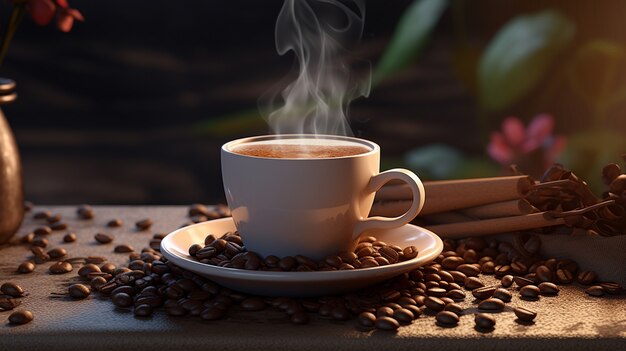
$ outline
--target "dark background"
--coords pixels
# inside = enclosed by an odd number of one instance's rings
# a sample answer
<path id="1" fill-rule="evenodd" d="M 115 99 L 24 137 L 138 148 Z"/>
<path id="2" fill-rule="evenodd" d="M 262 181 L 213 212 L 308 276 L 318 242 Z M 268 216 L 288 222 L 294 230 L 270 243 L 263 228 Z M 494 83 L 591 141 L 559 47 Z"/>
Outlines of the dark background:
<path id="1" fill-rule="evenodd" d="M 40 204 L 178 204 L 223 201 L 219 163 L 219 147 L 226 141 L 243 136 L 265 134 L 269 130 L 259 116 L 244 126 L 214 128 L 212 121 L 256 109 L 258 97 L 280 80 L 292 67 L 293 56 L 279 57 L 274 48 L 274 25 L 283 0 L 177 1 L 136 0 L 75 1 L 70 4 L 81 11 L 87 21 L 76 24 L 70 33 L 60 33 L 54 26 L 38 27 L 25 15 L 0 74 L 17 80 L 19 100 L 3 110 L 13 128 L 21 151 L 27 199 Z M 383 150 L 384 168 L 400 163 L 402 154 L 412 148 L 434 142 L 443 142 L 475 154 L 484 153 L 485 142 L 476 136 L 474 99 L 450 69 L 452 38 L 451 14 L 448 10 L 424 53 L 412 67 L 382 84 L 369 97 L 354 102 L 350 118 L 355 134 L 378 142 Z M 467 34 L 478 44 L 486 42 L 501 25 L 516 14 L 552 7 L 560 9 L 581 23 L 581 37 L 600 34 L 624 42 L 623 15 L 626 11 L 626 2 L 616 1 L 476 1 L 464 6 Z M 411 1 L 367 1 L 365 33 L 354 54 L 375 64 L 383 51 L 403 11 Z M 580 116 L 586 112 L 564 100 L 554 108 L 562 115 Z M 571 122 L 561 126 L 563 132 L 573 132 L 578 126 L 573 116 Z M 511 109 L 525 119 L 531 117 L 522 104 Z M 9 8 L 5 6 L 0 23 L 5 23 Z"/>

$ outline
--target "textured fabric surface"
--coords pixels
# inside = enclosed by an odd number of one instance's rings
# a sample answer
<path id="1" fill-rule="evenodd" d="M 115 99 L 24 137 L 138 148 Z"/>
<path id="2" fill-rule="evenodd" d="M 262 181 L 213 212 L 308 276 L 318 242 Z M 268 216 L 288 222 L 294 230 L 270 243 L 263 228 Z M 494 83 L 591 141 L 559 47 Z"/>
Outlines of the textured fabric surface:
<path id="1" fill-rule="evenodd" d="M 30 255 L 26 244 L 0 247 L 0 282 L 11 280 L 23 286 L 29 293 L 20 307 L 31 310 L 36 317 L 31 323 L 21 326 L 10 326 L 6 322 L 9 312 L 0 312 L 0 350 L 67 350 L 78 349 L 101 350 L 122 349 L 251 350 L 263 349 L 284 350 L 320 350 L 324 349 L 343 350 L 481 350 L 626 350 L 626 299 L 622 297 L 593 298 L 586 295 L 581 287 L 573 285 L 563 287 L 558 297 L 543 297 L 536 302 L 522 301 L 516 295 L 503 313 L 495 314 L 497 325 L 493 332 L 483 333 L 474 330 L 473 309 L 468 310 L 456 328 L 443 328 L 436 325 L 433 317 L 421 317 L 409 326 L 403 326 L 395 333 L 375 331 L 361 332 L 356 330 L 354 322 L 339 323 L 314 317 L 309 325 L 292 326 L 282 313 L 270 309 L 252 313 L 234 310 L 225 321 L 205 322 L 196 317 L 170 317 L 161 311 L 149 318 L 135 318 L 130 311 L 115 308 L 109 301 L 94 294 L 85 300 L 75 301 L 51 293 L 65 293 L 69 283 L 77 281 L 76 271 L 63 275 L 48 275 L 47 270 L 50 263 L 38 266 L 35 272 L 25 275 L 14 274 L 17 265 Z M 171 231 L 186 221 L 186 207 L 95 207 L 96 217 L 92 220 L 76 220 L 75 207 L 47 207 L 54 213 L 61 213 L 79 237 L 76 243 L 62 244 L 62 237 L 67 231 L 53 232 L 49 237 L 51 247 L 66 247 L 70 257 L 101 255 L 118 264 L 126 263 L 128 254 L 113 253 L 114 245 L 124 243 L 131 244 L 138 250 L 146 246 L 153 233 Z M 512 310 L 513 306 L 523 306 L 539 311 L 535 324 L 518 324 Z M 134 222 L 147 217 L 156 221 L 151 231 L 137 232 L 134 228 Z M 92 237 L 97 232 L 112 233 L 115 237 L 114 243 L 98 246 Z M 17 237 L 34 229 L 40 222 L 33 220 L 30 213 Z M 124 220 L 123 227 L 115 229 L 107 228 L 104 224 L 114 217 Z M 463 306 L 470 307 L 472 298 L 470 294 Z M 494 283 L 493 277 L 484 277 L 486 283 Z"/>

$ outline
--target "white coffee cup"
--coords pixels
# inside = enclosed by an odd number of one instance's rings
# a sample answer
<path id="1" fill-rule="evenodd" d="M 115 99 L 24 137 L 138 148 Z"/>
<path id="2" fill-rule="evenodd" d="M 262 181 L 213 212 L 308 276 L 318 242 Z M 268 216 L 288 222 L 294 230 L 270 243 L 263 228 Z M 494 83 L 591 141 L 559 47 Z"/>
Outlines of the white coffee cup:
<path id="1" fill-rule="evenodd" d="M 301 255 L 320 260 L 329 255 L 354 249 L 361 234 L 373 229 L 388 229 L 402 226 L 415 218 L 423 206 L 425 196 L 423 184 L 413 172 L 405 169 L 393 169 L 379 173 L 380 147 L 375 143 L 362 139 L 338 136 L 320 135 L 269 135 L 234 140 L 223 145 L 221 152 L 222 173 L 226 197 L 235 223 L 247 250 L 255 252 L 262 256 L 275 255 L 279 257 Z M 273 158 L 244 155 L 232 151 L 238 146 L 261 142 L 365 146 L 369 151 L 351 156 L 320 158 Z M 408 184 L 413 194 L 413 204 L 407 212 L 397 218 L 377 217 L 368 217 L 377 190 L 390 180 L 399 180 Z"/>

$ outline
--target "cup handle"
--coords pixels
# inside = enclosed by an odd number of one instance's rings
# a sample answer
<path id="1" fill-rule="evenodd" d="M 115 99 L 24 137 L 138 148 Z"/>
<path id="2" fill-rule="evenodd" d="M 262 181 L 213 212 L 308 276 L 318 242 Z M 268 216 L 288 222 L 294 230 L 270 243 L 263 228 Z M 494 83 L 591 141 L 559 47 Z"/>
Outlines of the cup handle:
<path id="1" fill-rule="evenodd" d="M 401 180 L 408 184 L 412 192 L 413 200 L 411 207 L 402 215 L 398 217 L 392 218 L 376 216 L 360 219 L 357 223 L 353 232 L 353 238 L 354 240 L 364 232 L 373 229 L 389 229 L 399 227 L 413 220 L 421 210 L 424 204 L 425 196 L 425 192 L 424 187 L 420 179 L 412 172 L 408 170 L 399 168 L 385 171 L 378 174 L 372 177 L 365 191 L 367 193 L 372 193 L 377 191 L 385 184 L 392 180 Z"/>

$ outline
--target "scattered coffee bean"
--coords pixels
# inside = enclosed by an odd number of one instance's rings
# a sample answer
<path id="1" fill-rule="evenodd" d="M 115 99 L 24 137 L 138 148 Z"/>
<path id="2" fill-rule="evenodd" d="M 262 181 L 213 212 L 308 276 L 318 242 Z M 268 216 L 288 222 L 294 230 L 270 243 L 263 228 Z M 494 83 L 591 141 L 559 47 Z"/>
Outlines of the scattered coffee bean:
<path id="1" fill-rule="evenodd" d="M 152 315 L 153 311 L 153 307 L 147 304 L 142 304 L 135 306 L 135 307 L 133 311 L 135 316 L 142 317 L 147 317 Z"/>
<path id="2" fill-rule="evenodd" d="M 546 266 L 545 265 L 541 265 L 537 267 L 535 272 L 537 277 L 539 281 L 544 282 L 550 282 L 554 279 L 552 271 Z"/>
<path id="3" fill-rule="evenodd" d="M 436 321 L 440 324 L 446 326 L 454 326 L 458 324 L 459 320 L 460 320 L 458 315 L 457 314 L 450 311 L 441 311 L 436 314 Z"/>
<path id="4" fill-rule="evenodd" d="M 595 285 L 588 288 L 585 291 L 588 295 L 596 297 L 600 297 L 604 295 L 605 293 L 605 291 L 603 287 L 599 285 Z"/>
<path id="5" fill-rule="evenodd" d="M 624 290 L 621 285 L 618 284 L 613 282 L 604 282 L 599 284 L 599 285 L 603 287 L 604 291 L 612 295 L 616 295 L 624 293 Z"/>
<path id="6" fill-rule="evenodd" d="M 514 281 L 514 277 L 511 275 L 506 275 L 502 277 L 501 282 L 502 286 L 506 288 L 510 287 L 513 283 Z"/>
<path id="7" fill-rule="evenodd" d="M 558 269 L 556 272 L 556 281 L 560 284 L 568 284 L 572 282 L 574 278 L 572 273 L 568 270 L 564 269 Z"/>
<path id="8" fill-rule="evenodd" d="M 515 276 L 513 279 L 516 285 L 521 288 L 522 287 L 529 285 L 534 285 L 535 283 L 534 281 L 523 277 Z"/>
<path id="9" fill-rule="evenodd" d="M 468 277 L 474 277 L 478 276 L 480 272 L 480 268 L 475 266 L 476 265 L 468 264 L 462 264 L 458 266 L 457 265 L 456 269 L 464 274 Z"/>
<path id="10" fill-rule="evenodd" d="M 415 317 L 412 311 L 408 309 L 402 308 L 398 309 L 393 312 L 393 318 L 399 322 L 400 323 L 404 324 L 408 324 L 412 322 Z"/>
<path id="11" fill-rule="evenodd" d="M 93 209 L 90 205 L 84 204 L 80 205 L 77 209 L 77 213 L 80 219 L 92 219 L 95 217 L 95 213 Z"/>
<path id="12" fill-rule="evenodd" d="M 50 224 L 52 224 L 58 222 L 62 219 L 62 216 L 59 214 L 53 214 L 55 215 L 51 215 L 45 220 Z"/>
<path id="13" fill-rule="evenodd" d="M 69 294 L 72 298 L 79 299 L 83 299 L 89 296 L 91 292 L 90 288 L 85 285 L 81 284 L 73 284 L 69 286 L 68 290 Z"/>
<path id="14" fill-rule="evenodd" d="M 446 304 L 440 299 L 436 297 L 429 296 L 424 299 L 424 305 L 428 308 L 434 311 L 442 311 L 445 307 Z"/>
<path id="15" fill-rule="evenodd" d="M 524 298 L 529 299 L 536 299 L 540 296 L 540 291 L 538 287 L 534 285 L 527 285 L 522 287 L 521 287 L 519 291 L 521 296 Z"/>
<path id="16" fill-rule="evenodd" d="M 52 214 L 48 211 L 38 211 L 33 214 L 33 218 L 36 219 L 45 219 L 49 218 Z"/>
<path id="17" fill-rule="evenodd" d="M 223 318 L 225 315 L 225 310 L 217 307 L 208 307 L 202 311 L 200 317 L 204 320 L 215 320 Z"/>
<path id="18" fill-rule="evenodd" d="M 50 229 L 54 231 L 65 230 L 69 227 L 68 226 L 67 223 L 63 222 L 57 222 L 50 225 Z"/>
<path id="19" fill-rule="evenodd" d="M 483 283 L 476 277 L 469 277 L 465 280 L 464 285 L 464 287 L 468 290 L 473 290 L 479 288 L 484 287 L 484 283 Z"/>
<path id="20" fill-rule="evenodd" d="M 21 297 L 23 296 L 25 292 L 23 288 L 15 283 L 11 282 L 6 282 L 0 286 L 0 290 L 3 294 L 8 295 L 12 297 Z"/>
<path id="21" fill-rule="evenodd" d="M 397 330 L 400 326 L 398 321 L 393 318 L 386 316 L 382 316 L 384 317 L 379 317 L 375 320 L 374 324 L 377 329 L 382 330 L 390 331 Z"/>
<path id="22" fill-rule="evenodd" d="M 84 264 L 78 271 L 78 275 L 84 278 L 88 277 L 90 273 L 97 272 L 95 273 L 100 273 L 101 271 L 100 267 L 94 264 Z"/>
<path id="23" fill-rule="evenodd" d="M 34 230 L 34 234 L 37 235 L 42 236 L 51 234 L 52 230 L 49 226 L 42 226 L 40 227 L 39 227 Z"/>
<path id="24" fill-rule="evenodd" d="M 90 285 L 92 289 L 92 290 L 99 291 L 101 287 L 107 284 L 107 280 L 103 277 L 96 277 L 92 279 L 91 278 Z"/>
<path id="25" fill-rule="evenodd" d="M 76 241 L 77 237 L 75 233 L 71 232 L 66 234 L 65 234 L 63 238 L 63 241 L 67 243 L 74 242 Z"/>
<path id="26" fill-rule="evenodd" d="M 153 222 L 150 218 L 147 218 L 136 222 L 135 224 L 137 229 L 142 231 L 145 230 L 149 229 L 152 226 Z"/>
<path id="27" fill-rule="evenodd" d="M 55 259 L 63 257 L 67 255 L 67 250 L 66 250 L 63 248 L 55 248 L 50 250 L 46 253 L 51 257 L 49 258 Z"/>
<path id="28" fill-rule="evenodd" d="M 532 322 L 535 318 L 537 316 L 537 312 L 535 312 L 526 308 L 520 307 L 518 307 L 514 309 L 514 311 L 515 315 L 521 320 L 525 322 Z"/>
<path id="29" fill-rule="evenodd" d="M 63 274 L 71 272 L 73 270 L 73 266 L 68 262 L 64 261 L 60 261 L 53 264 L 49 267 L 49 272 L 52 274 Z"/>
<path id="30" fill-rule="evenodd" d="M 133 305 L 133 298 L 127 293 L 121 292 L 116 293 L 111 295 L 111 299 L 114 305 L 121 308 L 125 308 L 129 307 Z"/>
<path id="31" fill-rule="evenodd" d="M 18 267 L 17 271 L 20 273 L 24 274 L 33 272 L 35 269 L 35 263 L 32 261 L 24 261 L 26 262 L 22 262 Z"/>
<path id="32" fill-rule="evenodd" d="M 490 286 L 486 287 L 483 287 L 472 290 L 472 294 L 476 299 L 483 300 L 487 299 L 493 296 L 494 292 L 496 291 L 496 287 L 494 286 Z"/>
<path id="33" fill-rule="evenodd" d="M 503 301 L 499 299 L 495 298 L 491 298 L 484 300 L 479 303 L 478 307 L 480 310 L 497 311 L 501 311 L 504 309 L 505 305 Z"/>
<path id="34" fill-rule="evenodd" d="M 414 246 L 409 246 L 405 248 L 404 248 L 402 252 L 403 252 L 403 256 L 404 260 L 410 260 L 418 256 L 418 251 L 416 247 Z"/>
<path id="35" fill-rule="evenodd" d="M 360 326 L 367 328 L 373 328 L 375 325 L 376 317 L 373 313 L 369 312 L 362 312 L 358 317 L 357 319 Z"/>
<path id="36" fill-rule="evenodd" d="M 595 272 L 591 271 L 581 271 L 577 276 L 577 282 L 583 285 L 590 285 L 594 283 L 596 281 L 597 277 Z"/>
<path id="37" fill-rule="evenodd" d="M 487 330 L 493 329 L 496 323 L 495 319 L 492 315 L 484 313 L 479 313 L 475 314 L 475 323 L 477 328 Z"/>
<path id="38" fill-rule="evenodd" d="M 251 311 L 257 311 L 262 310 L 266 308 L 266 304 L 263 299 L 259 298 L 252 297 L 244 300 L 240 303 L 240 305 L 244 310 Z"/>
<path id="39" fill-rule="evenodd" d="M 466 295 L 465 294 L 462 290 L 458 289 L 451 289 L 453 290 L 449 290 L 446 294 L 446 297 L 450 298 L 454 300 L 461 300 L 465 299 Z"/>
<path id="40" fill-rule="evenodd" d="M 119 219 L 113 219 L 109 221 L 108 221 L 106 225 L 108 227 L 113 227 L 111 228 L 120 227 L 123 225 L 123 221 Z"/>
<path id="41" fill-rule="evenodd" d="M 26 324 L 32 321 L 34 317 L 32 313 L 33 312 L 31 312 L 27 310 L 20 310 L 12 313 L 8 318 L 10 324 L 21 325 Z"/>
<path id="42" fill-rule="evenodd" d="M 506 289 L 502 288 L 496 288 L 493 294 L 493 298 L 496 298 L 503 301 L 504 302 L 510 302 L 512 298 L 512 295 L 510 291 Z"/>
<path id="43" fill-rule="evenodd" d="M 448 303 L 444 309 L 444 311 L 449 311 L 454 313 L 458 315 L 460 317 L 463 311 L 464 310 L 462 306 L 456 303 L 450 303 L 449 305 Z"/>
<path id="44" fill-rule="evenodd" d="M 35 236 L 32 241 L 31 244 L 31 245 L 43 248 L 46 248 L 48 245 L 48 240 L 44 237 L 39 236 Z"/>
<path id="45" fill-rule="evenodd" d="M 0 312 L 12 310 L 17 307 L 22 303 L 18 300 L 14 298 L 9 298 L 3 297 L 1 298 L 0 299 Z"/>
<path id="46" fill-rule="evenodd" d="M 126 253 L 133 252 L 134 250 L 134 249 L 131 245 L 125 244 L 120 244 L 122 245 L 118 245 L 114 248 L 114 252 L 119 253 Z"/>
<path id="47" fill-rule="evenodd" d="M 559 293 L 559 290 L 556 284 L 549 282 L 543 282 L 538 285 L 538 287 L 541 295 L 555 295 Z"/>
<path id="48" fill-rule="evenodd" d="M 98 243 L 105 244 L 109 243 L 113 241 L 113 237 L 111 235 L 103 233 L 99 233 L 95 234 L 94 238 Z"/>

